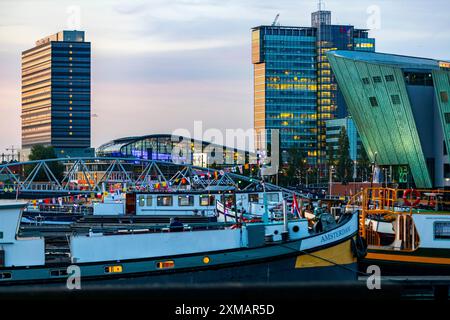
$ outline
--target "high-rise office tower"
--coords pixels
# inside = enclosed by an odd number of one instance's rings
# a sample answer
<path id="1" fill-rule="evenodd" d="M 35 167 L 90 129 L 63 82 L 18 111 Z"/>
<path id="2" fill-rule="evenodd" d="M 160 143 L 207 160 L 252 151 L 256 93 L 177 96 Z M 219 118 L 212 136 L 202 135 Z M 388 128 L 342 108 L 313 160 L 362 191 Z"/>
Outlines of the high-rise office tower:
<path id="1" fill-rule="evenodd" d="M 84 31 L 62 31 L 37 41 L 35 47 L 22 52 L 22 149 L 26 156 L 29 152 L 32 146 L 39 144 L 53 146 L 59 157 L 92 155 L 91 142 L 90 71 L 91 46 L 89 42 L 85 42 Z"/>
<path id="2" fill-rule="evenodd" d="M 266 138 L 270 142 L 270 129 L 279 129 L 280 137 L 281 157 L 283 161 L 288 150 L 294 148 L 301 150 L 305 155 L 311 165 L 324 165 L 326 157 L 326 120 L 345 117 L 347 113 L 345 102 L 339 90 L 325 53 L 330 50 L 340 49 L 374 51 L 375 47 L 375 40 L 368 37 L 368 31 L 363 29 L 356 29 L 351 25 L 331 25 L 331 12 L 320 10 L 311 15 L 311 27 L 303 27 L 281 26 L 275 23 L 269 26 L 259 26 L 252 29 L 252 62 L 254 66 L 254 124 L 256 132 L 264 132 L 268 130 Z"/>

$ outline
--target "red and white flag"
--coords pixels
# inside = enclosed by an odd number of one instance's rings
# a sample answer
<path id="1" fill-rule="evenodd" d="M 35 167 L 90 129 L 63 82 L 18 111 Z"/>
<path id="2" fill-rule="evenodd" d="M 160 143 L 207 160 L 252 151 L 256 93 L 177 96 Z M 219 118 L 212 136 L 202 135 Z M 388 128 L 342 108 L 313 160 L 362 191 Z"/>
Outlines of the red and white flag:
<path id="1" fill-rule="evenodd" d="M 291 212 L 293 215 L 294 216 L 299 217 L 297 218 L 301 218 L 301 214 L 299 209 L 295 194 L 293 194 L 293 201 L 292 205 Z"/>

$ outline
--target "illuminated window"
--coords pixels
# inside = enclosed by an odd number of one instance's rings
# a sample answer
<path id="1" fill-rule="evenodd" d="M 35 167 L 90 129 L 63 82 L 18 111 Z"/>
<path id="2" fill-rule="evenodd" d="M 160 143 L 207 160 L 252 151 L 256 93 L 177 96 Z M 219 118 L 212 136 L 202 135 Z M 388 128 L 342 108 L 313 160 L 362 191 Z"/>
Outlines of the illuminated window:
<path id="1" fill-rule="evenodd" d="M 194 196 L 190 195 L 185 195 L 187 196 L 179 196 L 178 199 L 178 205 L 181 206 L 193 206 L 194 204 Z"/>
<path id="2" fill-rule="evenodd" d="M 139 195 L 138 200 L 139 206 L 141 207 L 145 205 L 145 196 L 143 195 Z"/>
<path id="3" fill-rule="evenodd" d="M 160 206 L 172 206 L 173 201 L 172 196 L 158 196 L 157 199 L 157 205 Z"/>
<path id="4" fill-rule="evenodd" d="M 214 204 L 215 197 L 210 195 L 201 195 L 200 198 L 200 205 L 203 206 L 210 206 Z"/>
<path id="5" fill-rule="evenodd" d="M 441 90 L 440 95 L 441 102 L 446 103 L 448 102 L 448 93 L 446 91 L 442 91 Z"/>
<path id="6" fill-rule="evenodd" d="M 105 273 L 120 273 L 124 270 L 123 269 L 121 265 L 116 265 L 112 266 L 106 266 L 104 269 Z"/>
<path id="7" fill-rule="evenodd" d="M 156 262 L 156 268 L 159 269 L 173 268 L 175 265 L 174 261 L 159 261 L 161 262 Z"/>
<path id="8" fill-rule="evenodd" d="M 152 201 L 153 197 L 151 195 L 147 195 L 146 200 L 146 205 L 148 206 L 152 206 Z"/>

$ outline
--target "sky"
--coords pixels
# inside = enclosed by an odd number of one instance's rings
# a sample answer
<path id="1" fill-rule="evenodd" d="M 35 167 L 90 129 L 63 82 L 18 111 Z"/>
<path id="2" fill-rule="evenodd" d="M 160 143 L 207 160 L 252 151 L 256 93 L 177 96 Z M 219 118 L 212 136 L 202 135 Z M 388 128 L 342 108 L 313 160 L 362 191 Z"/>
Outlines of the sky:
<path id="1" fill-rule="evenodd" d="M 21 52 L 34 46 L 35 41 L 58 31 L 77 28 L 86 31 L 86 40 L 92 42 L 92 145 L 96 147 L 114 138 L 157 133 L 170 133 L 177 128 L 185 128 L 193 132 L 194 121 L 201 120 L 203 129 L 249 129 L 253 127 L 253 88 L 251 54 L 251 27 L 270 24 L 278 13 L 280 25 L 299 26 L 310 26 L 310 12 L 317 10 L 317 1 L 305 0 L 92 0 L 85 1 L 47 0 L 0 0 L 0 153 L 8 146 L 20 147 L 20 66 Z M 332 11 L 332 24 L 351 24 L 357 27 L 371 29 L 370 35 L 376 38 L 376 51 L 450 60 L 450 0 L 330 0 L 324 2 L 324 9 Z"/>

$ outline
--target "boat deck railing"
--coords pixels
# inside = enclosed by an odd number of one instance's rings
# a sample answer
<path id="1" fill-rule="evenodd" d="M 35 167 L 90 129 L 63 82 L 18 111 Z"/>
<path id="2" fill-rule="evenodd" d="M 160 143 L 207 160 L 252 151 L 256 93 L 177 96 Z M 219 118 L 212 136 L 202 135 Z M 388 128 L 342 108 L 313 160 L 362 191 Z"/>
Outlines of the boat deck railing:
<path id="1" fill-rule="evenodd" d="M 351 197 L 346 206 L 347 210 L 356 209 L 360 209 L 359 230 L 362 237 L 366 239 L 370 236 L 376 243 L 375 235 L 369 235 L 365 223 L 368 216 L 379 215 L 411 215 L 416 212 L 421 212 L 430 211 L 436 213 L 440 211 L 450 211 L 450 191 L 438 189 L 398 189 L 383 187 L 371 187 L 365 189 Z"/>

